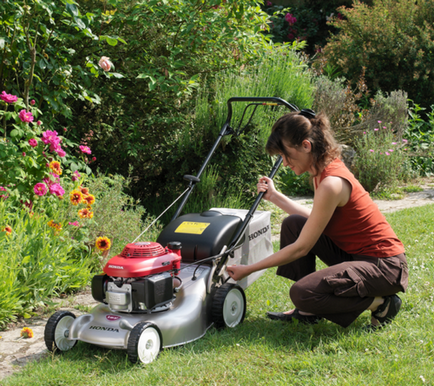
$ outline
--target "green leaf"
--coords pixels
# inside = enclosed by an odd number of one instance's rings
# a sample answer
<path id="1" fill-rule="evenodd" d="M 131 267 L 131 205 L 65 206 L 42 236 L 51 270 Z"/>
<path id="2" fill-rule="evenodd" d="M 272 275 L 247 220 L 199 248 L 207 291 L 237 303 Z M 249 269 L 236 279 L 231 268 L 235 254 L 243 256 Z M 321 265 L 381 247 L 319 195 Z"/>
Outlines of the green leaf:
<path id="1" fill-rule="evenodd" d="M 107 37 L 106 40 L 108 44 L 112 46 L 116 46 L 118 42 L 117 39 L 111 37 Z"/>
<path id="2" fill-rule="evenodd" d="M 16 129 L 15 129 L 11 131 L 10 135 L 11 137 L 15 137 L 19 135 L 20 133 L 20 131 Z"/>
<path id="3" fill-rule="evenodd" d="M 79 13 L 77 6 L 73 3 L 69 3 L 69 1 L 66 5 L 66 9 L 69 14 L 74 17 L 76 17 L 80 14 Z"/>

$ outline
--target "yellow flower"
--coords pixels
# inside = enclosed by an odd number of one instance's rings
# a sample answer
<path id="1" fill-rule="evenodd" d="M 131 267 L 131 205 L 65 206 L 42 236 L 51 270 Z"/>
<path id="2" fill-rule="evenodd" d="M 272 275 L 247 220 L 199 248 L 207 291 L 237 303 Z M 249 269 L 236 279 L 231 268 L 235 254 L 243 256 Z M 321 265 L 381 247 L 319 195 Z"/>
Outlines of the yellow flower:
<path id="1" fill-rule="evenodd" d="M 59 231 L 63 228 L 62 227 L 61 223 L 57 223 L 53 221 L 55 220 L 50 220 L 48 223 L 49 226 Z"/>
<path id="2" fill-rule="evenodd" d="M 35 335 L 34 334 L 31 328 L 25 327 L 21 330 L 21 337 L 26 338 L 31 338 Z"/>
<path id="3" fill-rule="evenodd" d="M 9 226 L 5 226 L 2 230 L 2 232 L 6 232 L 7 235 L 10 235 L 12 232 L 12 228 Z"/>
<path id="4" fill-rule="evenodd" d="M 62 173 L 61 165 L 60 162 L 56 161 L 51 161 L 49 165 L 50 169 L 57 175 L 61 175 Z"/>
<path id="5" fill-rule="evenodd" d="M 83 201 L 83 194 L 78 190 L 72 190 L 70 194 L 70 200 L 73 205 L 77 205 Z"/>
<path id="6" fill-rule="evenodd" d="M 86 196 L 85 194 L 83 198 L 84 200 L 87 204 L 89 206 L 93 204 L 94 204 L 95 200 L 95 196 L 91 194 L 87 194 Z"/>
<path id="7" fill-rule="evenodd" d="M 85 208 L 78 211 L 78 216 L 81 218 L 89 218 L 89 219 L 93 217 L 93 212 L 87 208 Z"/>
<path id="8" fill-rule="evenodd" d="M 89 193 L 89 189 L 85 187 L 79 186 L 79 188 L 78 188 L 81 192 L 84 195 L 88 195 Z"/>
<path id="9" fill-rule="evenodd" d="M 96 239 L 96 243 L 95 245 L 98 250 L 103 251 L 109 250 L 111 246 L 111 242 L 109 238 L 104 236 L 105 237 L 99 237 Z"/>

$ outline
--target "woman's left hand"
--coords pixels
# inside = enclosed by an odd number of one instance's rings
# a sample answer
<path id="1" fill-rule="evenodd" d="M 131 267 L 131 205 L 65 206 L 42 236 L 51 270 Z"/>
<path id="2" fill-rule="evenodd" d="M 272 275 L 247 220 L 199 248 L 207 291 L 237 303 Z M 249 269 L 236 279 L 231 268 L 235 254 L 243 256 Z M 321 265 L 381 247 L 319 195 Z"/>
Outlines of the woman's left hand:
<path id="1" fill-rule="evenodd" d="M 228 266 L 226 269 L 229 275 L 233 280 L 238 281 L 249 275 L 251 273 L 248 267 L 243 265 L 238 266 L 236 265 L 231 265 L 233 266 Z"/>

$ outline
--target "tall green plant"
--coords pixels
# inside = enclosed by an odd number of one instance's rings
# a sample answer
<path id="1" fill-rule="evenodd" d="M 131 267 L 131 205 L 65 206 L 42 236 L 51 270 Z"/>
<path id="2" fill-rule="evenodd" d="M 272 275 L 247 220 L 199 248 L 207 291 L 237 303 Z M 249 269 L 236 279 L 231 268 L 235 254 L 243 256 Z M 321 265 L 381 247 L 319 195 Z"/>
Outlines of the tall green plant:
<path id="1" fill-rule="evenodd" d="M 359 78 L 360 68 L 366 67 L 366 79 L 369 89 L 374 91 L 381 90 L 385 92 L 391 92 L 397 89 L 402 89 L 408 92 L 410 98 L 420 105 L 430 105 L 434 103 L 433 93 L 434 77 L 431 66 L 432 50 L 434 43 L 434 31 L 432 27 L 434 20 L 434 3 L 430 0 L 415 1 L 411 0 L 374 0 L 371 7 L 356 0 L 352 8 L 342 7 L 338 9 L 345 17 L 341 19 L 334 19 L 329 23 L 341 31 L 330 38 L 324 50 L 324 55 L 332 65 L 337 66 L 341 69 L 345 77 L 355 84 Z"/>
<path id="2" fill-rule="evenodd" d="M 357 148 L 357 155 L 354 160 L 353 165 L 354 171 L 356 176 L 365 189 L 369 192 L 374 192 L 378 193 L 393 189 L 400 182 L 408 180 L 411 175 L 410 167 L 405 150 L 406 140 L 399 140 L 390 128 L 390 124 L 379 121 L 374 129 L 363 133 L 362 137 L 355 141 Z"/>

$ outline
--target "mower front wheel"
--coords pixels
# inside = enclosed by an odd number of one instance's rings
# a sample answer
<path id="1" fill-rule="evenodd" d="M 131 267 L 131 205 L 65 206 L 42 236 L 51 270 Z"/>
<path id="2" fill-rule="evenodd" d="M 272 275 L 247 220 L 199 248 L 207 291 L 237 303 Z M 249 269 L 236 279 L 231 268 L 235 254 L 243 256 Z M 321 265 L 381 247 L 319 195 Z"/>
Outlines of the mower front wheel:
<path id="1" fill-rule="evenodd" d="M 217 328 L 221 328 L 228 327 L 232 328 L 241 323 L 244 319 L 246 311 L 246 298 L 243 290 L 240 286 L 230 283 L 226 283 L 217 289 L 213 299 L 212 309 L 213 321 Z"/>
<path id="2" fill-rule="evenodd" d="M 44 336 L 45 344 L 49 351 L 67 351 L 71 349 L 76 345 L 77 341 L 68 339 L 70 327 L 76 318 L 74 314 L 68 311 L 56 311 L 49 319 L 45 327 Z"/>
<path id="3" fill-rule="evenodd" d="M 136 363 L 139 359 L 142 363 L 147 364 L 153 362 L 159 354 L 162 348 L 162 336 L 158 327 L 150 322 L 139 322 L 132 330 L 128 339 L 127 351 L 129 360 L 133 363 Z"/>

